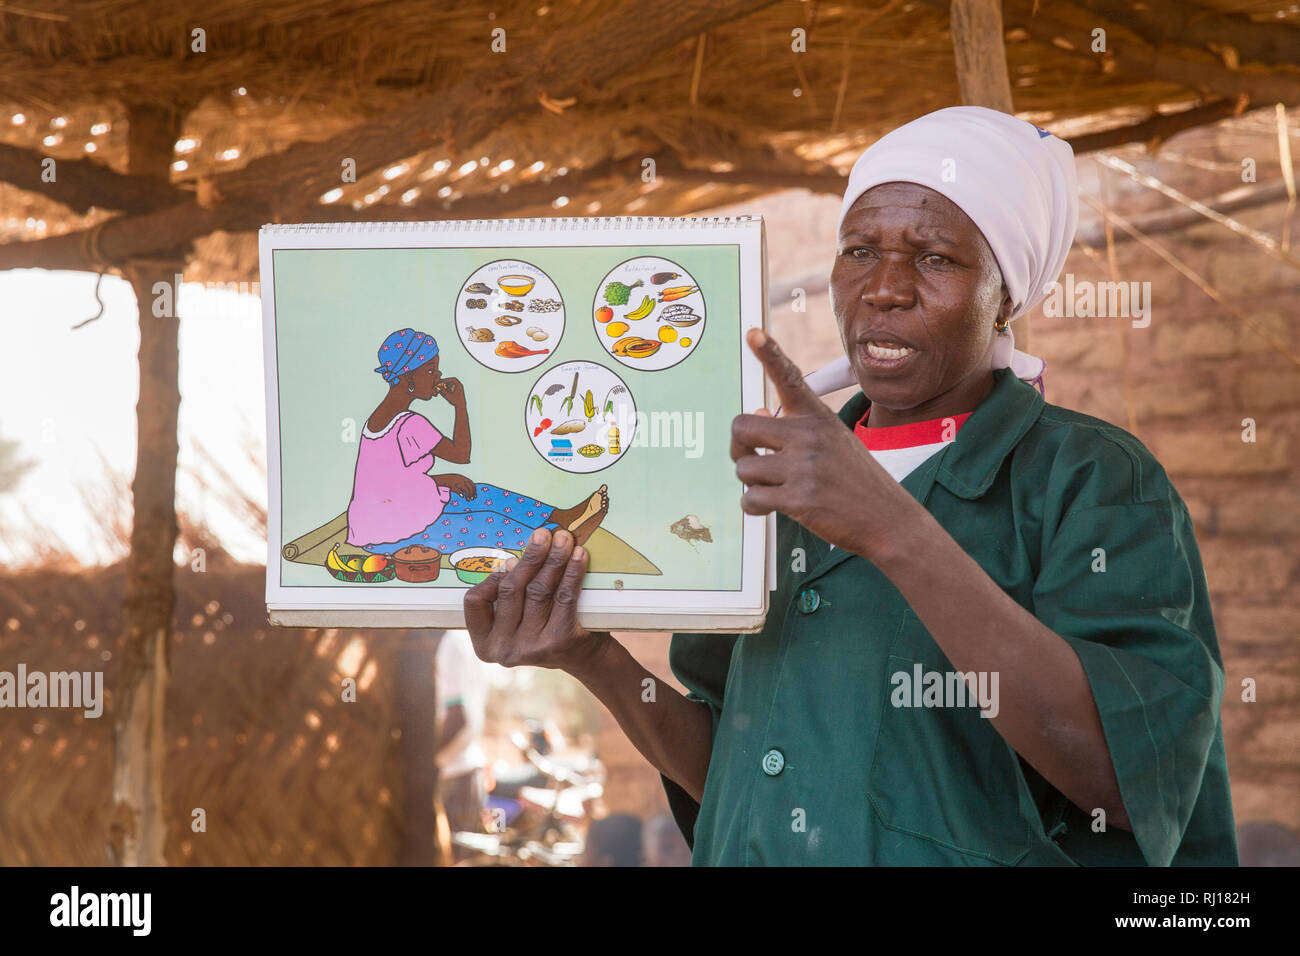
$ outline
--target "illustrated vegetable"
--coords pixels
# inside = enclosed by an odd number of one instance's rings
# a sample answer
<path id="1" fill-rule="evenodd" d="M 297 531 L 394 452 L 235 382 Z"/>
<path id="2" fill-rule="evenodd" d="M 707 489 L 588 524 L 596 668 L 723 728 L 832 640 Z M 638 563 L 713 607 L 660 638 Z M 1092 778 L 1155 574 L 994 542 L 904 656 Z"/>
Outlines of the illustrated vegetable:
<path id="1" fill-rule="evenodd" d="M 613 410 L 614 404 L 611 397 L 616 394 L 627 393 L 627 388 L 621 385 L 615 385 L 608 391 L 604 402 L 602 414 L 610 414 Z"/>
<path id="2" fill-rule="evenodd" d="M 582 432 L 587 426 L 581 419 L 572 419 L 562 423 L 551 430 L 550 434 L 555 435 L 569 434 Z"/>
<path id="3" fill-rule="evenodd" d="M 552 385 L 545 390 L 544 395 L 548 397 L 553 394 L 562 391 L 563 387 L 562 384 L 557 383 Z"/>
<path id="4" fill-rule="evenodd" d="M 566 414 L 572 414 L 573 401 L 576 395 L 578 382 L 578 373 L 575 372 L 572 386 L 570 394 L 562 401 Z"/>
<path id="5" fill-rule="evenodd" d="M 534 428 L 533 433 L 533 438 L 537 437 L 540 433 L 548 428 L 552 426 L 552 420 L 548 418 L 544 418 L 539 425 Z"/>
<path id="6" fill-rule="evenodd" d="M 608 322 L 613 318 L 614 312 L 609 306 L 603 306 L 597 310 L 595 314 L 596 321 L 603 324 Z"/>
<path id="7" fill-rule="evenodd" d="M 668 281 L 675 279 L 680 278 L 680 274 L 673 272 L 665 272 L 652 275 L 650 282 L 655 285 L 661 285 Z"/>
<path id="8" fill-rule="evenodd" d="M 589 388 L 585 394 L 583 401 L 585 415 L 589 422 L 593 419 L 595 412 L 594 396 Z"/>
<path id="9" fill-rule="evenodd" d="M 650 296 L 645 296 L 640 306 L 625 316 L 626 320 L 639 320 L 649 315 L 655 307 L 655 300 Z"/>
<path id="10" fill-rule="evenodd" d="M 521 358 L 535 355 L 548 353 L 551 349 L 533 350 L 527 349 L 512 340 L 507 340 L 498 344 L 495 350 L 495 354 L 504 358 Z"/>
<path id="11" fill-rule="evenodd" d="M 659 293 L 659 302 L 668 302 L 685 297 L 699 291 L 699 286 L 682 286 L 666 288 Z"/>
<path id="12" fill-rule="evenodd" d="M 642 280 L 638 280 L 630 286 L 618 281 L 609 282 L 604 288 L 603 297 L 610 305 L 627 305 L 632 289 L 643 285 Z"/>
<path id="13" fill-rule="evenodd" d="M 541 397 L 535 394 L 530 397 L 530 403 L 536 406 L 538 414 L 542 414 L 543 412 Z"/>

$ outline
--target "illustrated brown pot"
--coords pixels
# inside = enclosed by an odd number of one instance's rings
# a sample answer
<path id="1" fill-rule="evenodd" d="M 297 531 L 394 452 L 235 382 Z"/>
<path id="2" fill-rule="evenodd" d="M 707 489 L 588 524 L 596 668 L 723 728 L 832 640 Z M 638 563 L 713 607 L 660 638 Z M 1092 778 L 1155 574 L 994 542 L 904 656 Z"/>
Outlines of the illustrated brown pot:
<path id="1" fill-rule="evenodd" d="M 440 551 L 417 545 L 410 545 L 395 552 L 392 556 L 396 566 L 396 575 L 399 580 L 415 583 L 431 582 L 437 578 L 440 570 L 442 555 Z"/>

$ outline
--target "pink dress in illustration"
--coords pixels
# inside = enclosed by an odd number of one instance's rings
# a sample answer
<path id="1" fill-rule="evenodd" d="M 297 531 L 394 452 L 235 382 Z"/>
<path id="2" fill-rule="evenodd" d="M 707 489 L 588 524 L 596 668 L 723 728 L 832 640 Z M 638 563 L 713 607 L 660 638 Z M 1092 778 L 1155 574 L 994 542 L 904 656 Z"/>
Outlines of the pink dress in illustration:
<path id="1" fill-rule="evenodd" d="M 609 509 L 606 485 L 572 508 L 558 509 L 537 499 L 491 484 L 474 482 L 459 473 L 429 474 L 437 458 L 464 465 L 470 459 L 471 441 L 464 389 L 458 380 L 440 376 L 437 343 L 429 334 L 406 329 L 389 335 L 379 350 L 379 371 L 389 386 L 389 393 L 368 420 L 360 438 L 352 498 L 348 508 L 348 543 L 376 554 L 390 554 L 414 543 L 448 553 L 463 547 L 488 546 L 521 550 L 536 527 L 568 528 L 580 545 L 595 531 Z M 455 409 L 455 423 L 450 438 L 408 406 L 416 399 L 429 400 L 441 394 Z"/>

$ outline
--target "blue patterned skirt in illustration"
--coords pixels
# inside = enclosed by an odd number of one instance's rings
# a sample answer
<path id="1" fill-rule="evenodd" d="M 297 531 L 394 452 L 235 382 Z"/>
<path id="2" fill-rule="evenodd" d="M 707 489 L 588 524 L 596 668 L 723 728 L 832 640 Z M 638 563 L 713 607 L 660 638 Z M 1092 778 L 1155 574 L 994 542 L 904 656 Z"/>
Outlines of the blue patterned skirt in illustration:
<path id="1" fill-rule="evenodd" d="M 477 484 L 477 498 L 471 501 L 452 491 L 439 517 L 425 529 L 397 542 L 368 545 L 365 550 L 378 554 L 390 554 L 410 545 L 417 544 L 447 553 L 467 547 L 494 547 L 517 550 L 525 548 L 532 531 L 540 527 L 554 529 L 559 527 L 558 523 L 546 520 L 555 508 L 530 497 L 489 484 Z"/>

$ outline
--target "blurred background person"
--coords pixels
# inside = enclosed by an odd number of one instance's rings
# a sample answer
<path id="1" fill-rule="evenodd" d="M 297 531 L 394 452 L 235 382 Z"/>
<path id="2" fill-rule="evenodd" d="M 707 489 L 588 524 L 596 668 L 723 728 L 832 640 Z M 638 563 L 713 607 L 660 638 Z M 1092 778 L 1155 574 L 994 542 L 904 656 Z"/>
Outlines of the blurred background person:
<path id="1" fill-rule="evenodd" d="M 583 866 L 602 867 L 638 867 L 642 865 L 642 820 L 630 814 L 612 814 L 591 824 L 588 831 L 585 850 L 581 861 Z"/>
<path id="2" fill-rule="evenodd" d="M 642 849 L 643 865 L 649 867 L 685 867 L 691 865 L 691 851 L 684 839 L 671 814 L 665 813 L 653 818 L 645 824 L 643 832 Z"/>

